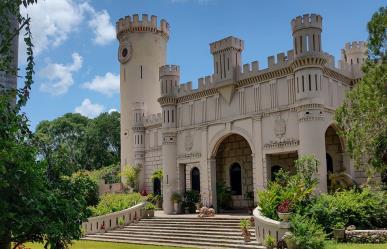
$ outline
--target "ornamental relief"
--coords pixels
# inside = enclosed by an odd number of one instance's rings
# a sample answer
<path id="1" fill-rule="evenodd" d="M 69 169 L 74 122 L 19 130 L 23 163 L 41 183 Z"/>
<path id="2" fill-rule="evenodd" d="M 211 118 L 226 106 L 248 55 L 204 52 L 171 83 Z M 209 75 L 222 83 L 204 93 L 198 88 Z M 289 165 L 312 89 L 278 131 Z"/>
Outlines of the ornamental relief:
<path id="1" fill-rule="evenodd" d="M 184 139 L 184 143 L 185 151 L 190 152 L 192 150 L 193 146 L 193 142 L 194 142 L 193 140 L 194 138 L 191 132 L 187 132 Z"/>

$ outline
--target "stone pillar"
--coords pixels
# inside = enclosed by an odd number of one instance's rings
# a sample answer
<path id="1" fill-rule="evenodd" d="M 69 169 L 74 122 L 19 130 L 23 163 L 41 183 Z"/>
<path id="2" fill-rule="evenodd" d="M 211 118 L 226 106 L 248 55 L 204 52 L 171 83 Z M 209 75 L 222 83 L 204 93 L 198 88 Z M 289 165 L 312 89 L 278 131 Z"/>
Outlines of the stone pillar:
<path id="1" fill-rule="evenodd" d="M 319 179 L 318 190 L 321 192 L 327 192 L 327 177 L 326 156 L 325 141 L 324 118 L 324 113 L 322 105 L 316 104 L 307 104 L 300 107 L 298 111 L 299 123 L 299 136 L 300 140 L 299 151 L 299 157 L 305 155 L 313 155 L 319 160 L 320 164 L 318 169 L 315 176 Z"/>
<path id="2" fill-rule="evenodd" d="M 254 201 L 257 202 L 257 194 L 256 196 L 257 191 L 265 189 L 264 188 L 264 172 L 263 168 L 264 166 L 262 160 L 262 143 L 261 122 L 261 118 L 254 118 L 253 121 L 253 140 L 255 152 L 254 150 L 252 154 L 253 168 L 253 175 L 254 197 Z"/>
<path id="3" fill-rule="evenodd" d="M 201 130 L 201 151 L 200 172 L 201 194 L 202 201 L 201 199 L 203 205 L 209 206 L 209 198 L 211 190 L 210 185 L 210 171 L 208 163 L 207 164 L 208 158 L 208 153 L 209 155 L 208 148 L 208 132 L 207 127 L 203 127 Z"/>
<path id="4" fill-rule="evenodd" d="M 168 214 L 172 214 L 174 209 L 173 208 L 173 204 L 171 200 L 172 193 L 178 191 L 178 177 L 177 170 L 178 172 L 177 159 L 176 134 L 176 132 L 169 132 L 165 130 L 163 133 L 162 156 L 163 176 L 163 207 L 164 213 Z"/>
<path id="5" fill-rule="evenodd" d="M 213 206 L 216 211 L 217 207 L 217 203 L 216 186 L 216 159 L 212 157 L 213 158 L 208 159 L 207 162 L 209 181 L 209 206 Z"/>

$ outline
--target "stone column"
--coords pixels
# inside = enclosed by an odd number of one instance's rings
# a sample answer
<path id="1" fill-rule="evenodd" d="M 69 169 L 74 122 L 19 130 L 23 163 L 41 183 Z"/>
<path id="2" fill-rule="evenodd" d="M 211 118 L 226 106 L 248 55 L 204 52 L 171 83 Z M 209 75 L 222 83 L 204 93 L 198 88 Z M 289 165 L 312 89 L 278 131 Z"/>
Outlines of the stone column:
<path id="1" fill-rule="evenodd" d="M 200 171 L 200 177 L 202 204 L 208 206 L 210 202 L 209 198 L 211 190 L 210 185 L 210 176 L 208 160 L 208 141 L 207 143 L 208 137 L 208 132 L 207 127 L 203 127 L 201 130 L 201 150 Z"/>
<path id="2" fill-rule="evenodd" d="M 209 179 L 209 206 L 213 206 L 216 211 L 217 207 L 217 203 L 216 186 L 216 159 L 213 157 L 207 160 L 208 173 Z"/>
<path id="3" fill-rule="evenodd" d="M 171 198 L 173 192 L 177 192 L 178 188 L 178 177 L 177 170 L 178 172 L 177 157 L 176 136 L 176 132 L 170 132 L 164 131 L 163 134 L 162 157 L 163 175 L 163 207 L 164 213 L 168 214 L 172 214 L 174 209 L 173 208 L 173 204 Z"/>
<path id="4" fill-rule="evenodd" d="M 257 194 L 256 196 L 257 191 L 265 189 L 264 188 L 264 173 L 262 159 L 262 143 L 261 122 L 261 118 L 254 118 L 253 121 L 253 140 L 255 152 L 254 150 L 252 154 L 253 168 L 253 175 L 254 197 L 254 201 L 257 202 Z"/>
<path id="5" fill-rule="evenodd" d="M 306 104 L 308 105 L 301 106 L 298 111 L 299 121 L 299 136 L 300 140 L 299 151 L 299 157 L 305 155 L 314 155 L 318 159 L 320 164 L 318 169 L 315 176 L 319 179 L 318 190 L 321 192 L 327 192 L 327 177 L 326 156 L 325 141 L 324 118 L 324 114 L 322 106 L 318 104 Z"/>

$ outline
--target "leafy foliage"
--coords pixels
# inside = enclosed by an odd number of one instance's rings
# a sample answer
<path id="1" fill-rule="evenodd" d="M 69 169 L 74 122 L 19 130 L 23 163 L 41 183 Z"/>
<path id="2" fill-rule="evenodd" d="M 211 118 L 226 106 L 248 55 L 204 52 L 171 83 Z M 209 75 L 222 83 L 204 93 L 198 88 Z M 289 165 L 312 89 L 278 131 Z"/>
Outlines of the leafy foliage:
<path id="1" fill-rule="evenodd" d="M 67 175 L 70 175 L 78 170 L 85 169 L 89 170 L 98 169 L 105 166 L 119 163 L 120 151 L 120 115 L 117 111 L 111 113 L 103 113 L 94 119 L 90 119 L 79 114 L 75 113 L 68 113 L 51 121 L 43 121 L 38 124 L 35 134 L 35 138 L 38 145 L 40 155 L 54 172 L 56 168 L 66 164 Z"/>
<path id="2" fill-rule="evenodd" d="M 372 190 L 369 188 L 365 188 L 360 190 L 353 189 L 348 191 L 337 192 L 333 194 L 324 194 L 320 196 L 310 205 L 305 210 L 305 214 L 316 219 L 316 221 L 324 227 L 325 231 L 330 232 L 332 228 L 336 226 L 339 223 L 344 223 L 344 226 L 354 225 L 359 229 L 383 228 L 387 222 L 387 202 L 386 193 L 380 191 Z"/>
<path id="3" fill-rule="evenodd" d="M 298 159 L 295 163 L 297 170 L 296 174 L 291 176 L 289 173 L 281 170 L 277 175 L 277 177 L 275 181 L 269 183 L 266 190 L 258 192 L 258 204 L 263 215 L 272 219 L 279 220 L 276 210 L 280 204 L 286 200 L 292 204 L 290 208 L 298 208 L 304 206 L 311 201 L 313 190 L 317 184 L 317 180 L 313 177 L 313 173 L 315 172 L 318 165 L 318 160 L 313 156 L 306 155 Z"/>
<path id="4" fill-rule="evenodd" d="M 128 194 L 106 194 L 102 196 L 100 201 L 97 206 L 93 207 L 90 208 L 93 216 L 98 216 L 106 214 L 123 210 L 129 208 L 138 204 L 142 201 L 142 196 L 138 193 L 132 193 Z"/>
<path id="5" fill-rule="evenodd" d="M 316 221 L 305 216 L 299 215 L 301 214 L 297 214 L 292 216 L 291 221 L 291 227 L 293 238 L 296 242 L 297 248 L 302 249 L 321 249 L 325 247 L 324 241 L 326 236 L 323 229 L 321 225 L 319 225 Z"/>
<path id="6" fill-rule="evenodd" d="M 342 131 L 340 133 L 345 139 L 348 150 L 358 166 L 372 166 L 367 168 L 371 176 L 375 168 L 381 172 L 387 169 L 387 101 L 387 58 L 386 54 L 387 34 L 387 8 L 381 7 L 373 16 L 371 20 L 368 24 L 369 37 L 368 42 L 368 57 L 369 59 L 363 68 L 364 76 L 347 95 L 345 100 L 341 107 L 337 109 L 335 117 Z"/>
<path id="7" fill-rule="evenodd" d="M 80 185 L 80 186 L 79 190 L 83 192 L 81 194 L 85 197 L 86 205 L 89 206 L 93 206 L 97 205 L 99 201 L 99 197 L 98 186 L 97 182 L 95 181 L 89 176 L 84 172 L 78 172 L 74 174 L 69 178 L 73 184 L 75 184 Z"/>
<path id="8" fill-rule="evenodd" d="M 163 176 L 163 170 L 161 169 L 156 169 L 152 174 L 152 180 L 157 179 L 162 180 Z"/>
<path id="9" fill-rule="evenodd" d="M 216 185 L 217 201 L 217 207 L 219 208 L 226 209 L 230 207 L 232 195 L 230 187 L 229 187 L 224 183 L 219 183 Z"/>
<path id="10" fill-rule="evenodd" d="M 98 183 L 101 179 L 105 181 L 105 183 L 110 184 L 116 183 L 120 182 L 120 165 L 118 164 L 114 164 L 109 166 L 100 168 L 101 169 L 90 171 L 85 171 L 86 174 L 90 176 L 91 179 Z"/>
<path id="11" fill-rule="evenodd" d="M 129 187 L 133 189 L 131 190 L 137 191 L 138 189 L 138 180 L 139 174 L 141 169 L 138 167 L 129 165 L 125 167 L 121 174 L 126 180 Z"/>

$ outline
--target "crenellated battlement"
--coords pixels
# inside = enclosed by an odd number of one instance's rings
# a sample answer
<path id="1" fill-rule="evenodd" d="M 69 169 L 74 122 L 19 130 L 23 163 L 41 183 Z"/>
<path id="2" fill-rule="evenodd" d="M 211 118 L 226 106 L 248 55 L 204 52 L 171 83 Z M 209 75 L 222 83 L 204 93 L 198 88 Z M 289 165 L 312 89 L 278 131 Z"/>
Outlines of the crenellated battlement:
<path id="1" fill-rule="evenodd" d="M 145 116 L 144 121 L 144 126 L 150 126 L 154 125 L 161 124 L 162 120 L 162 114 L 160 113 L 156 113 L 158 114 L 152 114 Z"/>
<path id="2" fill-rule="evenodd" d="M 352 41 L 354 42 L 349 42 L 345 44 L 344 50 L 345 50 L 349 52 L 353 50 L 358 51 L 360 50 L 363 51 L 367 50 L 367 43 L 363 41 Z"/>
<path id="3" fill-rule="evenodd" d="M 322 18 L 320 15 L 316 14 L 305 14 L 302 16 L 297 16 L 296 18 L 292 19 L 291 23 L 292 31 L 293 33 L 299 30 L 306 28 L 315 28 L 322 29 Z"/>
<path id="4" fill-rule="evenodd" d="M 179 76 L 180 74 L 180 67 L 177 65 L 164 65 L 159 68 L 159 74 L 160 78 L 164 76 Z"/>
<path id="5" fill-rule="evenodd" d="M 158 25 L 157 16 L 152 15 L 150 19 L 147 14 L 143 14 L 141 20 L 140 19 L 138 14 L 134 14 L 133 16 L 127 16 L 124 18 L 119 19 L 116 23 L 116 27 L 117 39 L 122 33 L 145 32 L 150 32 L 159 33 L 167 39 L 169 38 L 169 25 L 167 21 L 163 19 L 160 21 L 160 25 Z"/>
<path id="6" fill-rule="evenodd" d="M 231 36 L 228 37 L 212 43 L 210 45 L 210 50 L 212 54 L 215 54 L 226 50 L 233 49 L 237 50 L 238 51 L 242 51 L 244 48 L 244 41 L 235 37 Z"/>

